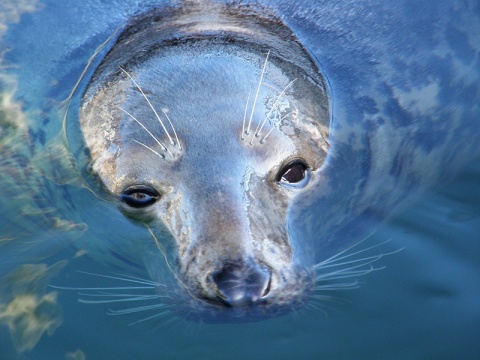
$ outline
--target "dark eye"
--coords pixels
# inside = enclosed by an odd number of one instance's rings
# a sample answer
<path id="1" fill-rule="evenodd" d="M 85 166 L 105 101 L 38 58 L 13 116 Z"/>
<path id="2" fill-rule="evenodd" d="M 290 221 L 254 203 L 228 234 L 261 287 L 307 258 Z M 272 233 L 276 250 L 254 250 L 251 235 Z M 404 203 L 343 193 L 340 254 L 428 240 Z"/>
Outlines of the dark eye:
<path id="1" fill-rule="evenodd" d="M 142 208 L 147 207 L 151 205 L 157 201 L 160 196 L 158 192 L 154 189 L 150 187 L 142 185 L 137 185 L 126 188 L 120 195 L 120 199 L 129 206 L 135 208 Z"/>
<path id="2" fill-rule="evenodd" d="M 276 181 L 284 185 L 292 185 L 297 188 L 305 186 L 308 182 L 309 178 L 309 168 L 303 160 L 298 159 L 288 163 L 281 169 L 276 178 Z"/>

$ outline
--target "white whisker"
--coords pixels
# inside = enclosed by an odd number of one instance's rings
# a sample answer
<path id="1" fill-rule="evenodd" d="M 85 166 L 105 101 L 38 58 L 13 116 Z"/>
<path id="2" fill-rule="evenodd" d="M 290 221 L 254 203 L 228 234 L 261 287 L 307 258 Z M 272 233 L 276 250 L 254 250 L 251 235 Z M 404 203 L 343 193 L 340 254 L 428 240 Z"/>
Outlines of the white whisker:
<path id="1" fill-rule="evenodd" d="M 175 129 L 173 125 L 171 120 L 165 110 L 162 107 L 162 111 L 165 116 L 167 119 L 172 129 L 176 140 L 178 145 L 179 149 L 182 150 L 182 147 L 178 137 Z"/>
<path id="2" fill-rule="evenodd" d="M 135 117 L 123 108 L 120 107 L 118 108 L 130 117 L 135 121 L 157 142 L 157 144 L 160 146 L 166 151 L 173 157 L 173 155 L 170 151 L 166 146 L 165 144 L 164 144 L 160 141 Z"/>
<path id="3" fill-rule="evenodd" d="M 338 297 L 337 297 L 329 295 L 315 294 L 308 296 L 313 299 L 320 300 L 334 301 L 338 303 L 346 303 L 351 302 L 344 298 Z M 320 304 L 324 307 L 328 307 L 324 305 L 326 304 Z"/>
<path id="4" fill-rule="evenodd" d="M 107 298 L 105 297 L 118 298 L 124 298 L 135 299 L 139 298 L 148 299 L 155 299 L 163 297 L 168 297 L 166 296 L 162 296 L 154 294 L 155 295 L 150 295 L 127 293 L 119 293 L 101 292 L 98 292 L 94 293 L 80 293 L 78 294 L 82 296 L 95 297 L 100 297 Z"/>
<path id="5" fill-rule="evenodd" d="M 276 98 L 271 108 L 265 117 L 262 123 L 257 124 L 257 128 L 255 131 L 255 137 L 261 136 L 260 135 L 261 130 L 262 132 L 263 127 L 268 119 L 275 108 L 278 102 L 285 93 L 290 86 L 297 80 L 293 79 L 282 91 Z"/>
<path id="6" fill-rule="evenodd" d="M 155 319 L 156 318 L 168 315 L 170 313 L 167 309 L 167 311 L 162 312 L 152 316 L 148 317 L 144 319 L 139 320 L 130 324 L 130 325 L 134 325 L 151 320 Z"/>
<path id="7" fill-rule="evenodd" d="M 61 103 L 68 103 L 73 97 L 73 96 L 84 77 L 92 64 L 99 54 L 105 47 L 116 35 L 120 30 L 121 28 L 119 27 L 101 44 L 97 47 L 92 55 L 87 62 L 87 63 L 80 76 L 74 86 L 68 97 Z"/>
<path id="8" fill-rule="evenodd" d="M 384 257 L 401 251 L 402 249 L 374 255 L 370 255 L 360 258 L 355 259 L 354 257 L 377 248 L 391 240 L 388 240 L 365 248 L 360 250 L 352 251 L 357 246 L 372 236 L 375 231 L 368 236 L 344 250 L 319 263 L 314 266 L 316 272 L 314 292 L 331 291 L 357 289 L 361 284 L 355 279 L 349 282 L 345 282 L 329 283 L 344 279 L 350 279 L 366 275 L 383 269 L 386 267 L 376 267 L 371 265 Z"/>
<path id="9" fill-rule="evenodd" d="M 260 141 L 261 144 L 263 144 L 272 131 L 276 128 L 276 123 Z M 291 114 L 292 113 L 288 113 L 279 120 L 278 123 L 281 123 L 287 116 Z"/>
<path id="10" fill-rule="evenodd" d="M 133 141 L 138 144 L 146 148 L 158 156 L 163 159 L 165 159 L 165 156 L 163 154 L 159 154 L 158 152 L 154 150 L 150 147 L 134 139 L 131 141 Z"/>
<path id="11" fill-rule="evenodd" d="M 315 265 L 314 268 L 316 269 L 323 265 L 327 264 L 331 262 L 335 261 L 355 255 L 357 253 L 348 254 L 343 257 L 339 257 L 342 255 L 346 253 L 352 249 L 356 247 L 371 237 L 376 231 L 376 228 L 374 231 L 361 240 L 357 242 L 345 249 L 341 251 L 327 259 Z M 363 252 L 369 249 L 374 248 L 386 242 L 388 242 L 388 240 L 384 242 L 383 243 L 372 246 L 366 249 L 361 250 L 358 252 Z"/>
<path id="12" fill-rule="evenodd" d="M 130 314 L 138 312 L 154 310 L 162 308 L 166 306 L 165 304 L 152 304 L 154 305 L 150 305 L 132 308 L 117 310 L 115 310 L 109 309 L 107 313 L 109 315 L 114 315 L 112 316 Z"/>
<path id="13" fill-rule="evenodd" d="M 81 303 L 88 304 L 94 304 L 115 303 L 122 302 L 141 301 L 157 299 L 159 297 L 155 296 L 147 296 L 143 295 L 141 296 L 132 296 L 129 298 L 118 299 L 98 300 L 91 300 L 81 299 L 77 300 Z M 95 294 L 80 294 L 78 295 L 85 296 L 95 296 Z"/>
<path id="14" fill-rule="evenodd" d="M 114 272 L 113 274 L 119 275 L 118 279 L 117 277 L 110 277 L 112 278 L 125 281 L 137 282 L 143 284 L 148 284 L 156 286 L 165 286 L 165 285 L 151 280 L 145 279 L 130 275 L 127 275 L 119 273 Z M 100 275 L 98 274 L 85 272 L 79 271 L 83 273 L 94 275 Z M 109 276 L 101 275 L 100 276 L 108 277 Z"/>
<path id="15" fill-rule="evenodd" d="M 245 106 L 244 113 L 243 122 L 242 127 L 241 140 L 244 140 L 245 136 L 245 129 L 246 119 L 249 102 L 250 96 L 251 96 L 251 92 L 249 90 L 249 92 Z"/>
<path id="16" fill-rule="evenodd" d="M 378 255 L 374 255 L 367 257 L 359 259 L 351 260 L 337 263 L 336 261 L 350 257 L 350 256 L 345 256 L 341 258 L 339 258 L 332 262 L 322 263 L 320 267 L 314 267 L 317 269 L 321 269 L 321 270 L 332 267 L 335 267 L 347 265 L 360 262 L 364 265 L 374 262 L 380 259 L 384 254 L 380 254 Z M 356 253 L 360 253 L 362 251 L 360 251 Z M 387 255 L 391 253 L 389 253 L 384 255 Z M 351 257 L 352 256 L 356 254 L 352 254 Z"/>
<path id="17" fill-rule="evenodd" d="M 359 284 L 358 280 L 353 282 L 347 283 L 342 283 L 323 285 L 319 285 L 314 288 L 314 290 L 319 291 L 317 290 L 325 291 L 329 291 L 334 290 L 332 291 L 345 290 L 355 289 L 359 288 Z"/>
<path id="18" fill-rule="evenodd" d="M 151 286 L 131 287 L 65 287 L 59 286 L 49 285 L 49 287 L 62 290 L 66 290 L 85 291 L 91 291 L 122 290 L 138 290 L 153 289 L 157 288 L 155 286 Z"/>
<path id="19" fill-rule="evenodd" d="M 316 281 L 321 281 L 334 280 L 348 278 L 356 277 L 366 275 L 372 272 L 384 269 L 386 267 L 376 268 L 372 266 L 366 269 L 356 270 L 353 269 L 360 267 L 365 265 L 361 263 L 361 265 L 330 273 L 317 276 Z"/>
<path id="20" fill-rule="evenodd" d="M 120 68 L 131 80 L 135 85 L 137 88 L 141 93 L 155 115 L 157 119 L 161 125 L 164 131 L 169 139 L 171 144 L 173 145 L 175 144 L 167 129 L 164 124 L 162 120 L 153 106 L 146 95 L 135 80 L 127 71 L 120 67 Z"/>
<path id="21" fill-rule="evenodd" d="M 359 262 L 363 262 L 364 265 L 374 262 L 380 259 L 385 256 L 394 254 L 403 250 L 405 248 L 401 248 L 387 253 L 383 253 L 359 259 L 352 260 L 341 262 L 340 261 L 370 250 L 380 246 L 388 242 L 389 240 L 381 243 L 347 255 L 340 257 L 333 257 L 322 262 L 314 266 L 315 269 L 323 269 L 331 267 L 340 266 Z"/>
<path id="22" fill-rule="evenodd" d="M 113 273 L 119 276 L 113 276 L 94 273 L 82 271 L 78 271 L 78 273 L 99 277 L 124 281 L 129 282 L 138 283 L 147 285 L 160 286 L 165 286 L 161 284 L 150 280 L 143 279 L 136 277 L 117 273 Z"/>
<path id="23" fill-rule="evenodd" d="M 268 60 L 269 55 L 270 53 L 270 49 L 267 53 L 266 57 L 261 74 L 253 104 L 250 116 L 246 134 L 248 135 L 250 131 L 250 128 L 256 104 L 261 86 L 266 68 Z"/>

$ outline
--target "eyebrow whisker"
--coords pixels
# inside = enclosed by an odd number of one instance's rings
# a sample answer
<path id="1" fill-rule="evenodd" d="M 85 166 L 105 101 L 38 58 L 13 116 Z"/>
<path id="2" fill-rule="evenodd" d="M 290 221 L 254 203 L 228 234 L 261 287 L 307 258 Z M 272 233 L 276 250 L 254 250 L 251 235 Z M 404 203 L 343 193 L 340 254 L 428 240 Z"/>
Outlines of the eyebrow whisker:
<path id="1" fill-rule="evenodd" d="M 163 159 L 165 159 L 165 156 L 161 154 L 160 154 L 156 151 L 150 147 L 134 139 L 131 141 L 133 141 L 138 144 L 146 148 Z"/>
<path id="2" fill-rule="evenodd" d="M 153 106 L 144 92 L 135 80 L 127 71 L 120 67 L 120 68 L 131 80 L 135 85 L 137 88 L 141 93 L 154 113 L 157 119 L 160 123 L 164 131 L 169 139 L 171 144 L 173 145 L 175 144 L 167 129 L 164 124 L 162 120 Z"/>
<path id="3" fill-rule="evenodd" d="M 260 141 L 261 144 L 263 144 L 266 139 L 269 135 L 276 127 L 275 124 L 268 132 Z M 289 113 L 287 114 L 281 118 L 278 122 L 279 123 L 284 120 L 287 116 L 291 114 L 292 113 Z"/>
<path id="4" fill-rule="evenodd" d="M 244 140 L 245 136 L 245 128 L 247 112 L 250 98 L 251 94 L 250 90 L 249 92 L 245 106 L 243 121 L 242 126 L 241 140 Z"/>
<path id="5" fill-rule="evenodd" d="M 167 147 L 160 141 L 135 117 L 123 108 L 120 107 L 118 108 L 130 117 L 135 121 L 157 142 L 158 146 L 159 145 L 173 157 L 173 155 Z"/>
<path id="6" fill-rule="evenodd" d="M 271 108 L 265 117 L 265 118 L 261 124 L 259 123 L 255 132 L 256 137 L 260 136 L 260 133 L 264 126 L 267 120 L 268 119 L 275 108 L 278 102 L 285 93 L 287 90 L 297 79 L 293 79 L 292 81 L 287 84 L 287 85 L 282 91 L 276 98 Z"/>
<path id="7" fill-rule="evenodd" d="M 251 111 L 249 120 L 246 134 L 248 135 L 250 131 L 250 128 L 254 112 L 260 89 L 262 83 L 266 68 L 270 52 L 270 49 L 267 53 L 264 64 L 262 70 L 256 93 Z"/>
<path id="8" fill-rule="evenodd" d="M 163 108 L 161 109 L 163 113 L 167 119 L 172 129 L 176 140 L 178 145 L 179 149 L 182 150 L 182 147 L 175 129 L 170 118 L 165 110 Z"/>

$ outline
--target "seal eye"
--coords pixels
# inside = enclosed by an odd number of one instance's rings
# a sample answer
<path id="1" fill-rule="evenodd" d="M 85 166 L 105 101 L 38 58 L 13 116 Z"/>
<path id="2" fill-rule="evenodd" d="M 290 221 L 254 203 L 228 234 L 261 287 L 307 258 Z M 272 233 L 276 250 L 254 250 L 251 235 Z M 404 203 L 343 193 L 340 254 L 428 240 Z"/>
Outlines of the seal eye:
<path id="1" fill-rule="evenodd" d="M 298 188 L 305 186 L 308 182 L 309 178 L 309 168 L 303 160 L 298 159 L 288 163 L 281 169 L 276 178 L 276 181 L 283 185 L 292 186 Z"/>
<path id="2" fill-rule="evenodd" d="M 141 185 L 139 185 L 129 187 L 123 191 L 120 195 L 120 199 L 129 206 L 135 208 L 142 208 L 147 207 L 151 205 L 157 201 L 160 196 L 157 191 L 150 187 Z"/>

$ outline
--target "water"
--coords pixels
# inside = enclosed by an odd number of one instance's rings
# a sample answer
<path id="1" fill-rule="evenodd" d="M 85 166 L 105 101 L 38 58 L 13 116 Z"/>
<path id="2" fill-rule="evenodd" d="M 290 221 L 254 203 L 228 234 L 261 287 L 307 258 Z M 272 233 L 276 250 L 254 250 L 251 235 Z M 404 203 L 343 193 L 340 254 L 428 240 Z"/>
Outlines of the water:
<path id="1" fill-rule="evenodd" d="M 362 246 L 366 247 L 390 240 L 371 252 L 379 254 L 399 251 L 376 262 L 374 267 L 385 268 L 358 279 L 362 282 L 360 289 L 334 292 L 339 301 L 314 301 L 294 314 L 248 324 L 198 324 L 168 315 L 158 321 L 129 325 L 141 319 L 139 315 L 108 316 L 108 310 L 125 308 L 122 304 L 82 304 L 76 291 L 55 290 L 47 285 L 83 287 L 113 285 L 110 280 L 88 275 L 80 271 L 107 275 L 119 270 L 102 261 L 102 255 L 93 260 L 79 252 L 86 245 L 93 247 L 91 239 L 109 239 L 108 247 L 115 243 L 113 232 L 132 234 L 140 231 L 134 225 L 118 221 L 114 229 L 97 226 L 114 221 L 117 213 L 87 190 L 78 186 L 78 179 L 67 170 L 52 174 L 50 161 L 62 161 L 63 154 L 53 152 L 53 156 L 36 158 L 35 163 L 41 169 L 37 180 L 22 178 L 10 167 L 2 166 L 2 187 L 5 192 L 0 204 L 0 275 L 4 275 L 27 263 L 38 266 L 0 284 L 0 359 L 163 359 L 222 358 L 329 359 L 449 359 L 453 358 L 476 359 L 480 357 L 480 231 L 480 160 L 464 164 L 456 180 L 417 198 L 415 202 L 382 225 Z M 59 132 L 61 116 L 54 104 L 66 98 L 91 54 L 139 5 L 135 1 L 103 3 L 95 1 L 61 5 L 49 0 L 43 5 L 34 2 L 17 4 L 8 1 L 0 6 L 0 14 L 5 14 L 0 35 L 13 51 L 5 54 L 1 74 L 3 97 L 2 108 L 9 117 L 24 122 L 34 130 L 30 133 L 37 144 Z M 36 294 L 42 305 L 33 312 L 34 317 L 7 317 L 5 305 L 12 291 L 21 294 Z M 334 67 L 333 63 L 326 63 L 338 105 L 345 101 L 346 90 L 340 78 L 342 74 L 350 75 L 348 68 Z M 17 353 L 7 323 L 24 330 L 23 325 L 38 324 L 40 331 L 12 332 L 29 337 L 17 338 L 17 347 L 25 351 Z M 15 180 L 32 184 L 31 191 L 15 186 Z M 28 10 L 17 24 L 14 10 Z M 20 157 L 32 161 L 28 149 L 20 151 Z M 13 133 L 6 127 L 2 127 L 3 141 Z M 478 96 L 478 90 L 466 90 L 464 96 Z M 35 288 L 28 281 L 24 286 L 20 281 L 36 277 Z M 5 94 L 18 90 L 11 103 Z M 278 7 L 287 12 L 288 3 L 278 2 Z M 17 140 L 16 150 L 24 148 L 22 141 Z M 307 31 L 292 20 L 298 31 Z M 307 40 L 316 35 L 312 32 L 304 35 Z M 464 45 L 464 58 L 468 57 L 468 46 Z M 2 151 L 2 162 L 10 155 Z M 54 332 L 50 336 L 44 330 L 49 328 Z M 42 197 L 48 199 L 47 205 L 41 202 Z M 45 168 L 51 177 L 43 176 Z M 43 196 L 35 196 L 38 188 Z M 130 269 L 119 269 L 128 274 Z"/>

